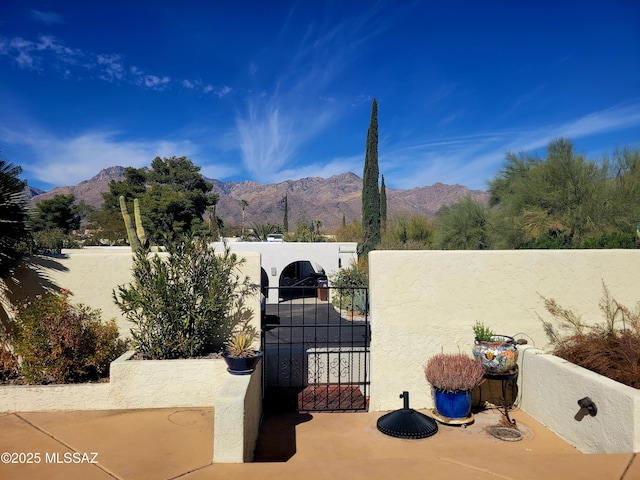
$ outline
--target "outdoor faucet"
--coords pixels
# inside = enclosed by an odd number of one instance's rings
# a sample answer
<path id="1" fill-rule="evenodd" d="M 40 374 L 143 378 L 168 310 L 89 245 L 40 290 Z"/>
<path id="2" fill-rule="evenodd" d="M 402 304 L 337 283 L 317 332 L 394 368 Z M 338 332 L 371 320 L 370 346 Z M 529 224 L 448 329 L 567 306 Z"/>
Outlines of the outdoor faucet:
<path id="1" fill-rule="evenodd" d="M 584 397 L 577 402 L 579 406 L 583 409 L 586 409 L 591 416 L 596 416 L 597 412 L 597 408 L 594 402 L 588 397 Z"/>

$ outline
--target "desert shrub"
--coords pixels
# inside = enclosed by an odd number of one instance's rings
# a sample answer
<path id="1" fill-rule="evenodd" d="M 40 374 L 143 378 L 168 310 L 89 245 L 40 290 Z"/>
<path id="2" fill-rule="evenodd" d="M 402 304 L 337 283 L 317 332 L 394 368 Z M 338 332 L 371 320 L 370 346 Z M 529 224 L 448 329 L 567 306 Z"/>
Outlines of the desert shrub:
<path id="1" fill-rule="evenodd" d="M 189 358 L 224 350 L 224 344 L 240 321 L 253 314 L 243 306 L 244 296 L 257 291 L 257 286 L 250 283 L 247 278 L 241 279 L 238 267 L 243 261 L 226 249 L 218 256 L 204 239 L 185 237 L 181 240 L 167 243 L 166 255 L 159 255 L 143 248 L 136 251 L 133 266 L 133 281 L 127 285 L 121 285 L 113 293 L 114 300 L 133 326 L 131 330 L 133 347 L 146 358 L 157 359 Z"/>
<path id="2" fill-rule="evenodd" d="M 553 324 L 542 319 L 545 331 L 553 347 L 554 355 L 631 387 L 640 388 L 640 301 L 634 311 L 622 305 L 611 297 L 609 290 L 603 283 L 604 294 L 599 306 L 605 317 L 605 322 L 591 326 L 585 324 L 579 316 L 571 310 L 559 306 L 555 300 L 542 297 L 544 301 L 545 307 L 560 327 L 559 332 Z"/>
<path id="3" fill-rule="evenodd" d="M 332 292 L 332 304 L 340 309 L 362 313 L 366 313 L 368 309 L 366 290 L 368 286 L 368 270 L 365 263 L 355 263 L 347 268 L 342 269 L 330 277 Z"/>
<path id="4" fill-rule="evenodd" d="M 20 371 L 26 383 L 33 384 L 60 383 L 70 383 L 95 381 L 108 376 L 110 362 L 126 351 L 126 342 L 119 338 L 119 333 L 114 318 L 106 323 L 101 322 L 101 312 L 81 304 L 74 305 L 69 302 L 69 292 L 62 289 L 60 293 L 49 292 L 26 300 L 15 309 L 16 317 L 15 326 L 10 335 L 10 341 L 20 362 Z"/>
<path id="5" fill-rule="evenodd" d="M 635 248 L 636 246 L 635 242 L 636 236 L 631 232 L 611 232 L 609 233 L 604 233 L 599 236 L 585 239 L 580 246 L 580 248 L 597 249 L 622 249 Z"/>
<path id="6" fill-rule="evenodd" d="M 56 228 L 53 229 L 34 232 L 33 237 L 33 249 L 34 253 L 42 254 L 59 253 L 61 249 L 75 248 L 79 248 L 79 243 L 69 234 L 67 234 L 60 229 Z"/>
<path id="7" fill-rule="evenodd" d="M 20 376 L 18 360 L 5 342 L 0 343 L 0 383 L 7 383 L 18 379 Z"/>

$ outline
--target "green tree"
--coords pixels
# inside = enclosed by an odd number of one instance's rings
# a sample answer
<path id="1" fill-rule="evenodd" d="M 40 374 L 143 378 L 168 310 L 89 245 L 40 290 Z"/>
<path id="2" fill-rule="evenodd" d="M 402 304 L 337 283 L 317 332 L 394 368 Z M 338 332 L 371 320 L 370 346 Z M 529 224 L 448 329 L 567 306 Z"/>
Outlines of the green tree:
<path id="1" fill-rule="evenodd" d="M 287 236 L 287 241 L 302 242 L 322 242 L 326 240 L 321 230 L 322 223 L 319 220 L 309 221 L 303 219 L 299 221 L 293 234 Z"/>
<path id="2" fill-rule="evenodd" d="M 207 210 L 209 214 L 208 220 L 210 233 L 214 241 L 218 241 L 221 234 L 221 229 L 223 228 L 224 224 L 223 220 L 217 216 L 217 205 L 220 198 L 216 195 L 214 199 L 213 203 Z"/>
<path id="3" fill-rule="evenodd" d="M 151 239 L 158 244 L 177 238 L 186 233 L 209 236 L 211 229 L 203 217 L 208 208 L 216 204 L 218 198 L 217 194 L 209 193 L 214 186 L 205 180 L 200 171 L 200 167 L 196 166 L 187 157 L 174 157 L 167 158 L 156 157 L 148 170 L 129 167 L 124 172 L 124 180 L 110 183 L 108 193 L 104 194 L 103 210 L 108 210 L 115 214 L 120 212 L 119 199 L 121 195 L 126 198 L 128 211 L 132 211 L 134 197 L 139 199 L 143 224 Z M 122 238 L 127 238 L 123 223 Z"/>
<path id="4" fill-rule="evenodd" d="M 102 209 L 109 210 L 119 214 L 120 210 L 119 197 L 124 196 L 128 203 L 128 208 L 132 210 L 134 198 L 140 198 L 146 191 L 147 177 L 145 169 L 137 169 L 133 167 L 126 167 L 123 173 L 124 180 L 119 181 L 111 180 L 109 184 L 109 191 L 102 194 L 103 196 L 103 202 Z"/>
<path id="5" fill-rule="evenodd" d="M 43 200 L 36 205 L 32 219 L 32 224 L 34 231 L 47 231 L 57 229 L 68 235 L 74 230 L 79 229 L 81 218 L 79 207 L 74 205 L 75 198 L 72 193 L 67 195 L 56 195 L 51 199 Z"/>
<path id="6" fill-rule="evenodd" d="M 335 232 L 336 240 L 340 242 L 357 242 L 361 240 L 361 235 L 362 229 L 361 224 L 358 220 L 354 220 L 347 225 L 345 216 L 343 214 L 343 223 Z"/>
<path id="7" fill-rule="evenodd" d="M 436 229 L 434 243 L 435 248 L 460 250 L 481 249 L 490 248 L 487 229 L 488 227 L 489 215 L 487 207 L 467 195 L 456 203 L 448 206 L 443 206 L 439 211 L 436 217 Z"/>
<path id="8" fill-rule="evenodd" d="M 124 245 L 127 237 L 121 213 L 119 212 L 101 208 L 90 214 L 87 229 L 90 233 L 89 244 L 96 245 L 101 245 L 106 244 L 110 246 L 119 245 Z"/>
<path id="9" fill-rule="evenodd" d="M 284 232 L 288 232 L 289 225 L 288 224 L 288 196 L 286 193 L 283 202 L 284 200 L 284 209 L 283 228 Z"/>
<path id="10" fill-rule="evenodd" d="M 27 200 L 24 191 L 25 183 L 18 178 L 21 168 L 10 163 L 0 157 L 0 278 L 5 278 L 9 276 L 23 255 L 21 245 L 30 235 L 28 224 L 29 217 Z"/>
<path id="11" fill-rule="evenodd" d="M 385 184 L 384 175 L 381 176 L 380 197 L 380 223 L 381 233 L 384 233 L 387 227 L 387 201 L 386 188 Z"/>
<path id="12" fill-rule="evenodd" d="M 432 248 L 434 237 L 434 228 L 431 221 L 428 217 L 421 215 L 399 215 L 392 218 L 382 236 L 382 240 L 379 248 L 386 250 L 419 250 Z"/>
<path id="13" fill-rule="evenodd" d="M 380 228 L 380 193 L 378 183 L 379 172 L 378 163 L 378 124 L 377 119 L 378 109 L 375 97 L 372 104 L 372 110 L 367 137 L 363 179 L 362 202 L 362 219 L 361 252 L 365 256 L 379 244 L 381 239 Z"/>
<path id="14" fill-rule="evenodd" d="M 505 166 L 489 184 L 492 205 L 495 210 L 492 237 L 495 241 L 494 245 L 499 248 L 542 248 L 546 245 L 552 246 L 576 247 L 589 238 L 621 228 L 611 219 L 620 218 L 620 208 L 627 209 L 632 205 L 634 194 L 621 205 L 618 195 L 621 191 L 612 177 L 608 161 L 598 162 L 585 159 L 583 155 L 575 154 L 571 141 L 559 139 L 549 143 L 546 159 L 535 158 L 524 155 L 507 154 Z M 623 221 L 630 234 L 632 223 L 627 218 Z M 620 172 L 614 176 L 619 182 L 627 174 Z"/>
<path id="15" fill-rule="evenodd" d="M 147 190 L 140 200 L 143 218 L 145 214 L 150 219 L 151 227 L 150 234 L 157 240 L 167 234 L 172 238 L 176 238 L 186 233 L 192 233 L 204 235 L 208 235 L 208 228 L 203 218 L 206 209 L 217 201 L 217 195 L 209 193 L 213 187 L 212 183 L 206 181 L 200 173 L 200 167 L 194 165 L 190 159 L 175 156 L 168 158 L 156 157 L 151 164 L 151 168 L 147 174 Z"/>

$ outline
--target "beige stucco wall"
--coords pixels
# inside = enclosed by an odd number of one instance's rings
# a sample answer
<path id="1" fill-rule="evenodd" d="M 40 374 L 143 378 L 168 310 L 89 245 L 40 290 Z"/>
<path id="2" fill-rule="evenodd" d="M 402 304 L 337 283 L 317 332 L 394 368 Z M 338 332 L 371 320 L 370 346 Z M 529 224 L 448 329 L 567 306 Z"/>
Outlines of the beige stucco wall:
<path id="1" fill-rule="evenodd" d="M 227 377 L 226 363 L 221 359 L 143 360 L 145 361 L 128 360 L 135 352 L 131 351 L 123 355 L 112 363 L 110 369 L 110 384 L 109 397 L 113 408 L 154 408 L 177 407 L 199 407 L 213 405 L 213 401 Z"/>
<path id="2" fill-rule="evenodd" d="M 61 255 L 32 256 L 16 271 L 15 280 L 7 281 L 4 295 L 0 299 L 4 305 L 11 304 L 21 301 L 27 297 L 42 293 L 46 289 L 58 290 L 62 288 L 70 290 L 72 294 L 71 300 L 75 303 L 82 303 L 102 311 L 103 319 L 115 318 L 122 336 L 129 336 L 131 325 L 121 313 L 113 300 L 112 292 L 118 286 L 130 282 L 133 256 L 129 247 L 90 247 L 88 248 L 63 250 Z M 252 283 L 260 285 L 260 254 L 255 252 L 244 252 L 238 255 L 246 260 L 239 268 L 240 274 L 248 277 Z M 259 292 L 246 299 L 245 306 L 255 312 L 252 322 L 256 328 L 260 329 L 260 303 Z M 0 319 L 4 324 L 7 318 L 4 309 L 0 309 Z"/>
<path id="3" fill-rule="evenodd" d="M 410 391 L 412 408 L 433 408 L 433 402 L 430 387 L 424 378 L 423 367 L 429 357 L 440 352 L 471 352 L 473 341 L 472 325 L 478 320 L 482 321 L 496 332 L 528 339 L 530 344 L 545 349 L 548 345 L 539 316 L 549 320 L 540 295 L 556 299 L 561 306 L 574 309 L 588 322 L 601 322 L 603 317 L 598 307 L 604 281 L 614 298 L 632 308 L 640 299 L 640 250 L 527 250 L 523 251 L 374 251 L 369 254 L 371 325 L 371 410 L 393 410 L 398 408 L 398 395 L 405 390 Z"/>
<path id="4" fill-rule="evenodd" d="M 236 463 L 251 462 L 258 436 L 260 424 L 262 419 L 262 364 L 259 364 L 251 375 L 227 375 L 223 384 L 215 399 L 214 410 L 215 414 L 214 421 L 215 433 L 214 438 L 213 461 L 217 463 Z"/>
<path id="5" fill-rule="evenodd" d="M 195 407 L 213 406 L 216 398 L 228 374 L 225 361 L 220 359 L 144 360 L 128 360 L 135 353 L 131 350 L 112 362 L 110 369 L 110 381 L 105 383 L 29 386 L 25 385 L 18 386 L 6 385 L 0 386 L 0 413 L 35 411 L 100 410 L 143 408 Z"/>

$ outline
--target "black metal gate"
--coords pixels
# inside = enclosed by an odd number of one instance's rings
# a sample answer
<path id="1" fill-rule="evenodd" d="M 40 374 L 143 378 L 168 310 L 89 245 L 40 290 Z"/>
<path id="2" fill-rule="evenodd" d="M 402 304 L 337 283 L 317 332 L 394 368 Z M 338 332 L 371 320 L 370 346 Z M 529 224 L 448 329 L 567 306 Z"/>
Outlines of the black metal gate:
<path id="1" fill-rule="evenodd" d="M 368 308 L 368 292 L 366 288 L 349 288 L 343 289 L 313 286 L 282 286 L 265 296 L 278 299 L 278 303 L 266 304 L 263 318 L 265 359 L 263 363 L 265 383 L 265 409 L 283 411 L 336 411 L 367 410 L 369 391 L 369 352 L 370 330 L 367 312 Z"/>

